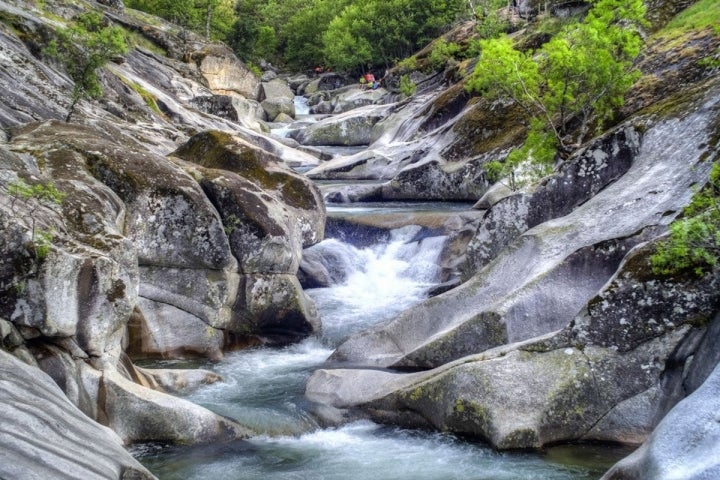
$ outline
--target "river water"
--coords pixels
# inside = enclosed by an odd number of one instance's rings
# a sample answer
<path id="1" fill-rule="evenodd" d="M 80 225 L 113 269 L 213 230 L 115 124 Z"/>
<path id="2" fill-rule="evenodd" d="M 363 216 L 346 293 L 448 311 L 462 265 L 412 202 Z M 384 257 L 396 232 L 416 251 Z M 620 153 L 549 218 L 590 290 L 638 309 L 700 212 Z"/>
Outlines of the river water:
<path id="1" fill-rule="evenodd" d="M 231 353 L 219 363 L 196 365 L 219 373 L 225 380 L 202 388 L 186 397 L 218 413 L 235 419 L 261 433 L 250 440 L 228 444 L 197 447 L 172 447 L 161 445 L 144 445 L 133 448 L 135 456 L 162 480 L 224 479 L 333 480 L 345 479 L 446 480 L 597 479 L 616 460 L 627 454 L 628 450 L 585 446 L 556 448 L 543 453 L 498 453 L 482 444 L 457 438 L 444 433 L 413 431 L 380 425 L 364 420 L 333 428 L 322 428 L 314 419 L 311 406 L 304 398 L 305 381 L 314 370 L 321 367 L 336 345 L 351 333 L 391 318 L 404 309 L 421 301 L 439 279 L 438 258 L 445 237 L 432 237 L 415 240 L 417 228 L 411 226 L 392 231 L 388 239 L 370 247 L 361 248 L 333 239 L 324 240 L 322 247 L 334 260 L 334 268 L 342 270 L 341 280 L 327 288 L 307 290 L 318 306 L 323 323 L 322 335 L 279 350 L 263 348 Z M 177 362 L 164 362 L 163 367 L 178 366 Z M 353 214 L 361 214 L 355 205 Z M 366 210 L 376 213 L 378 207 Z"/>

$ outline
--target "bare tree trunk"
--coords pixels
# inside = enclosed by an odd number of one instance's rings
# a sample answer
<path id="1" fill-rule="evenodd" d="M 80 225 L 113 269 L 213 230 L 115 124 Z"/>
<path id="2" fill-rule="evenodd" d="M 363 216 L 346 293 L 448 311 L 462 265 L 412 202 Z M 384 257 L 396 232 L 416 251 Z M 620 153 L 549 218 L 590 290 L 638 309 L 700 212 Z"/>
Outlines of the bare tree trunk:
<path id="1" fill-rule="evenodd" d="M 212 18 L 213 10 L 213 4 L 212 0 L 208 0 L 207 7 L 206 15 L 205 34 L 206 39 L 210 39 L 211 22 Z"/>
<path id="2" fill-rule="evenodd" d="M 477 17 L 477 15 L 476 10 L 472 1 L 473 0 L 468 0 L 468 4 L 470 8 L 473 18 L 476 19 Z"/>

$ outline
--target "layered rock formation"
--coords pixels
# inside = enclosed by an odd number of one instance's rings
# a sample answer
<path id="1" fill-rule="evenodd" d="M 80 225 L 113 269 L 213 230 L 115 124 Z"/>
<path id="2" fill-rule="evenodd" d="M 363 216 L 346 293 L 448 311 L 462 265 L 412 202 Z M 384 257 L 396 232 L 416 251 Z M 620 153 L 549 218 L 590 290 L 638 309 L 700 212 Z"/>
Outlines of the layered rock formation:
<path id="1" fill-rule="evenodd" d="M 652 274 L 648 256 L 655 250 L 647 241 L 657 238 L 669 221 L 689 202 L 693 185 L 704 182 L 718 147 L 704 143 L 716 125 L 720 84 L 712 80 L 675 117 L 658 120 L 641 116 L 645 132 L 629 135 L 626 126 L 616 130 L 614 142 L 602 137 L 568 162 L 567 169 L 584 171 L 571 198 L 589 190 L 584 180 L 603 179 L 593 171 L 616 168 L 611 162 L 630 163 L 623 175 L 564 216 L 543 222 L 524 233 L 531 208 L 508 209 L 493 217 L 497 204 L 484 218 L 502 218 L 517 227 L 509 237 L 505 230 L 498 236 L 497 255 L 462 286 L 427 301 L 399 315 L 389 323 L 350 338 L 334 352 L 332 360 L 351 363 L 353 369 L 320 370 L 308 381 L 307 394 L 312 399 L 344 409 L 358 407 L 375 419 L 393 423 L 428 426 L 483 438 L 498 448 L 535 448 L 562 441 L 595 440 L 641 443 L 668 409 L 683 397 L 683 385 L 700 375 L 694 369 L 707 370 L 707 345 L 712 343 L 717 328 L 713 320 L 720 306 L 717 271 L 702 276 L 662 278 Z M 543 202 L 550 190 L 572 188 L 561 171 L 529 198 Z M 393 373 L 375 370 L 379 367 L 431 369 L 422 373 Z M 495 224 L 481 224 L 480 233 L 492 228 Z M 542 210 L 551 218 L 553 210 Z"/>
<path id="2" fill-rule="evenodd" d="M 0 474 L 3 478 L 104 479 L 112 478 L 123 479 L 147 480 L 156 478 L 133 458 L 123 447 L 121 439 L 111 430 L 92 421 L 72 404 L 51 378 L 0 349 L 0 371 L 2 375 L 2 386 L 0 396 L 3 406 L 0 412 L 1 427 L 0 432 Z"/>
<path id="3" fill-rule="evenodd" d="M 57 6 L 52 18 L 22 2 L 0 3 L 3 99 L 0 118 L 4 132 L 0 149 L 0 324 L 2 348 L 33 366 L 21 369 L 23 373 L 45 371 L 59 387 L 46 395 L 48 380 L 20 394 L 28 380 L 8 376 L 0 393 L 38 407 L 25 413 L 30 435 L 42 436 L 47 418 L 40 413 L 44 403 L 79 424 L 67 431 L 85 429 L 59 450 L 42 441 L 21 446 L 23 434 L 11 423 L 16 442 L 3 437 L 3 451 L 11 445 L 25 463 L 1 467 L 41 472 L 77 463 L 52 478 L 152 478 L 122 450 L 122 443 L 145 441 L 192 443 L 222 442 L 251 436 L 251 430 L 187 401 L 168 395 L 190 385 L 220 380 L 208 372 L 157 371 L 136 368 L 131 361 L 140 358 L 219 358 L 229 349 L 264 343 L 284 344 L 303 338 L 321 327 L 315 309 L 300 287 L 296 274 L 303 249 L 322 240 L 325 218 L 321 195 L 309 181 L 289 170 L 288 165 L 316 164 L 318 159 L 258 133 L 266 129 L 258 112 L 261 83 L 227 48 L 193 37 L 181 39 L 175 26 L 161 22 L 150 26 L 127 10 L 105 8 L 104 17 L 144 41 L 101 73 L 104 94 L 98 103 L 80 102 L 71 123 L 60 122 L 70 101 L 71 81 L 42 55 L 42 47 L 60 21 L 99 5 Z M 88 450 L 93 441 L 110 456 L 94 460 Z M 110 427 L 116 435 L 93 424 L 92 420 Z M 0 476 L 16 477 L 13 470 L 1 470 Z M 68 458 L 53 465 L 53 455 Z M 70 414 L 68 400 L 79 409 Z"/>

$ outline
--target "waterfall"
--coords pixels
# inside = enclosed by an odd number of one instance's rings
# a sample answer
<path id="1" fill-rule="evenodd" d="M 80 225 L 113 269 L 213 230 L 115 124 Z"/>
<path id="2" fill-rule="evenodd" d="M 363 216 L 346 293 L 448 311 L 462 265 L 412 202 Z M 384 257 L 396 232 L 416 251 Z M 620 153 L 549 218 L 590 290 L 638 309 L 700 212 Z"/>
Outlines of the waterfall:
<path id="1" fill-rule="evenodd" d="M 326 272 L 331 285 L 326 288 L 308 289 L 307 293 L 315 300 L 323 322 L 323 333 L 326 343 L 334 345 L 355 331 L 392 318 L 403 310 L 423 300 L 429 288 L 438 283 L 440 275 L 439 258 L 446 237 L 440 236 L 417 238 L 422 228 L 415 226 L 407 226 L 390 232 L 389 240 L 370 247 L 360 249 L 335 239 L 325 240 L 315 248 L 320 252 L 319 261 Z"/>
<path id="2" fill-rule="evenodd" d="M 295 109 L 296 117 L 310 115 L 310 108 L 308 104 L 308 98 L 304 96 L 294 96 L 294 105 Z"/>

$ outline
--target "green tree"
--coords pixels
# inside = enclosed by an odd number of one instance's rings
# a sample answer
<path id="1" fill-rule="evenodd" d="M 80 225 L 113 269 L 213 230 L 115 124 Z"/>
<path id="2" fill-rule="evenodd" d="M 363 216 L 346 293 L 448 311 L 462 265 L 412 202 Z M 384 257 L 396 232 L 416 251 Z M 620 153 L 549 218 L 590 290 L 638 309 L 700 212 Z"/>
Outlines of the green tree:
<path id="1" fill-rule="evenodd" d="M 346 7 L 330 23 L 323 37 L 324 53 L 327 61 L 337 68 L 341 69 L 370 66 L 374 67 L 389 66 L 398 59 L 407 57 L 434 39 L 460 17 L 467 13 L 468 4 L 463 0 L 367 0 L 362 2 L 354 2 Z"/>
<path id="2" fill-rule="evenodd" d="M 516 50 L 508 37 L 480 41 L 481 56 L 467 88 L 493 98 L 509 98 L 526 111 L 530 132 L 525 150 L 543 152 L 534 159 L 547 163 L 552 143 L 565 155 L 585 141 L 593 126 L 600 128 L 623 103 L 625 93 L 640 75 L 633 65 L 642 45 L 639 28 L 644 22 L 643 17 L 645 10 L 641 0 L 596 0 L 584 20 L 567 26 L 536 52 Z"/>
<path id="3" fill-rule="evenodd" d="M 77 17 L 73 25 L 57 32 L 58 40 L 53 40 L 45 51 L 49 55 L 61 61 L 74 83 L 69 109 L 65 121 L 69 122 L 77 104 L 82 99 L 96 99 L 102 95 L 102 89 L 98 75 L 98 70 L 108 63 L 114 56 L 126 53 L 128 48 L 122 28 L 111 26 L 105 22 L 101 15 L 95 12 L 89 12 Z"/>
<path id="4" fill-rule="evenodd" d="M 35 213 L 42 207 L 54 209 L 62 204 L 65 194 L 59 191 L 52 182 L 31 185 L 20 179 L 8 185 L 8 193 L 11 198 L 11 210 L 17 214 L 17 201 L 23 202 L 27 206 L 28 210 L 27 218 L 29 218 L 31 223 L 31 241 L 38 259 L 42 259 L 46 256 L 52 243 L 53 235 L 52 230 L 48 231 L 36 229 L 36 217 Z"/>
<path id="5" fill-rule="evenodd" d="M 125 0 L 125 6 L 136 9 L 164 18 L 180 27 L 204 35 L 207 39 L 229 41 L 236 21 L 234 0 Z"/>
<path id="6" fill-rule="evenodd" d="M 715 163 L 711 171 L 709 184 L 694 196 L 690 204 L 685 210 L 682 217 L 670 225 L 670 234 L 668 240 L 660 243 L 656 252 L 651 258 L 653 272 L 661 274 L 672 274 L 691 269 L 697 274 L 701 275 L 710 268 L 717 266 L 720 259 L 720 163 Z"/>
<path id="7" fill-rule="evenodd" d="M 358 68 L 362 70 L 366 64 L 374 63 L 376 57 L 373 56 L 374 48 L 363 32 L 369 30 L 371 25 L 367 20 L 367 15 L 363 8 L 357 5 L 350 5 L 344 9 L 341 15 L 334 18 L 330 23 L 323 37 L 323 54 L 328 63 L 341 70 Z"/>
<path id="8" fill-rule="evenodd" d="M 325 59 L 323 53 L 323 36 L 334 18 L 349 4 L 350 0 L 312 0 L 307 7 L 299 10 L 292 15 L 283 29 L 286 40 L 286 48 L 284 54 L 286 61 L 294 67 L 305 68 L 325 64 Z"/>

